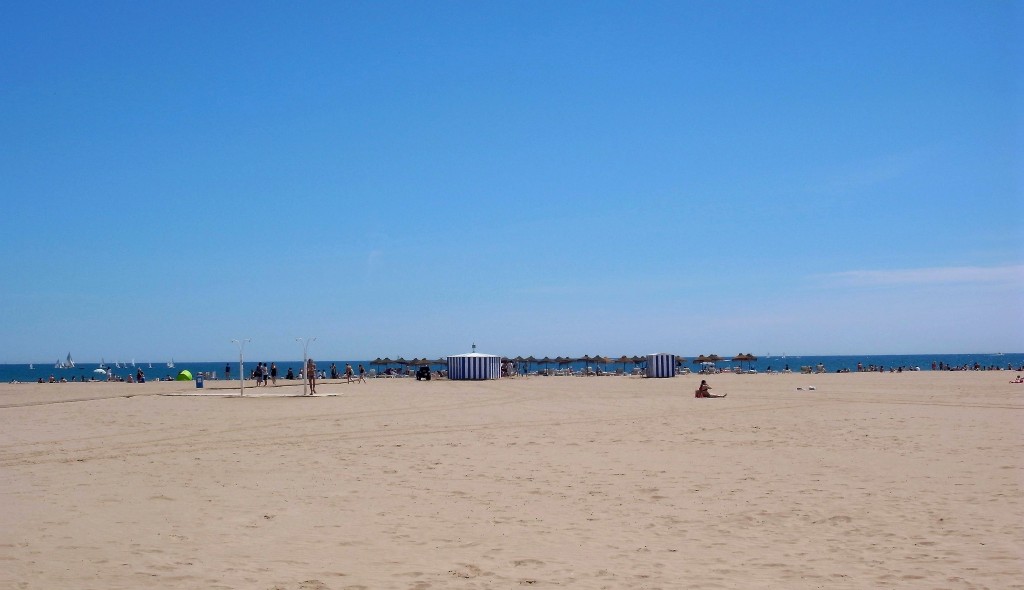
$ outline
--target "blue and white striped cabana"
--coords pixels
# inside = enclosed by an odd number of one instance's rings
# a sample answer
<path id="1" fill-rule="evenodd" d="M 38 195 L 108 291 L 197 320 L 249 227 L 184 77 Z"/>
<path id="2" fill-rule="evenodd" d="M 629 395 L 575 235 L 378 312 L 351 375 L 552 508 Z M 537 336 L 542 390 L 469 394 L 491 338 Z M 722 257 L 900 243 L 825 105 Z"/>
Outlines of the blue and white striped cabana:
<path id="1" fill-rule="evenodd" d="M 448 363 L 448 380 L 474 380 L 497 379 L 501 378 L 501 357 L 499 356 L 477 353 L 468 353 L 470 354 L 456 355 L 447 357 Z"/>
<path id="2" fill-rule="evenodd" d="M 647 355 L 647 362 L 646 377 L 665 378 L 675 376 L 676 358 L 675 354 L 661 353 Z"/>

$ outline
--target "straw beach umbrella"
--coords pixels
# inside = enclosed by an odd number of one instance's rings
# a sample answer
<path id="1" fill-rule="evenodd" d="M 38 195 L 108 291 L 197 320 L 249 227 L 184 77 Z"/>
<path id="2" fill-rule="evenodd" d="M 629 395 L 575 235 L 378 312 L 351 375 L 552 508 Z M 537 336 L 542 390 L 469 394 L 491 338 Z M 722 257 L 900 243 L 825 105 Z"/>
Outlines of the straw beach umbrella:
<path id="1" fill-rule="evenodd" d="M 715 354 L 707 355 L 702 354 L 696 358 L 692 362 L 695 364 L 700 364 L 704 366 L 710 366 L 714 369 L 716 363 L 726 359 Z"/>
<path id="2" fill-rule="evenodd" d="M 743 363 L 749 363 L 757 360 L 757 357 L 749 353 L 741 353 L 736 356 L 731 360 L 735 362 L 740 362 L 742 368 Z"/>

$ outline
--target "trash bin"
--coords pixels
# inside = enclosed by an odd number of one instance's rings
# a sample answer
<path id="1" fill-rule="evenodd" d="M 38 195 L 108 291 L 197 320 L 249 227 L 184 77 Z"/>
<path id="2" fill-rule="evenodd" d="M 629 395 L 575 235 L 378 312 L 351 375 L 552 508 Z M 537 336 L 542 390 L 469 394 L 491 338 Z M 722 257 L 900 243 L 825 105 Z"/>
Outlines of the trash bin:
<path id="1" fill-rule="evenodd" d="M 204 386 L 204 379 L 202 374 L 197 374 L 196 378 L 195 379 L 196 384 L 196 388 L 203 388 Z"/>

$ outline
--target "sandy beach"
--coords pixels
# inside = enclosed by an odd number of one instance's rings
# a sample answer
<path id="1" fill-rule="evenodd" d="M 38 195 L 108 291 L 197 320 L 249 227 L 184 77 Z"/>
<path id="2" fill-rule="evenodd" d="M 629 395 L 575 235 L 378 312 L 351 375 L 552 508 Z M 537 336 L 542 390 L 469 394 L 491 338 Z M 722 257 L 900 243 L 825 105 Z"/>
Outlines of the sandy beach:
<path id="1" fill-rule="evenodd" d="M 318 397 L 302 398 L 298 382 L 236 396 L 238 383 L 208 382 L 202 391 L 184 383 L 0 384 L 0 589 L 212 589 L 301 590 L 555 587 L 578 588 L 1024 588 L 1024 386 L 1007 383 L 1017 374 L 1003 372 L 793 375 L 718 375 L 708 380 L 725 399 L 693 399 L 698 375 L 668 379 L 537 377 L 478 382 L 377 379 L 365 384 L 321 383 Z"/>

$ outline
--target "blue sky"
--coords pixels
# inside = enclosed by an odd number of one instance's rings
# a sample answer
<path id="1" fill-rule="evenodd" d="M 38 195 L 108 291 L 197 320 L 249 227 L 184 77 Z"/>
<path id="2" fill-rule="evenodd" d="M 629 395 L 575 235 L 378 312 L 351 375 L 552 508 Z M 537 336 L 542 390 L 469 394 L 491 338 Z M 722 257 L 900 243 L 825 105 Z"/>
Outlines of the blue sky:
<path id="1" fill-rule="evenodd" d="M 71 353 L 79 360 L 219 360 L 236 355 L 231 338 L 252 338 L 247 350 L 259 358 L 300 358 L 296 337 L 318 337 L 310 352 L 319 358 L 430 357 L 479 349 L 509 355 L 701 353 L 846 354 L 1024 351 L 1024 237 L 1021 2 L 303 2 L 241 2 L 8 2 L 0 13 L 0 190 L 4 211 L 0 231 L 6 271 L 0 290 L 0 362 L 43 362 Z"/>

